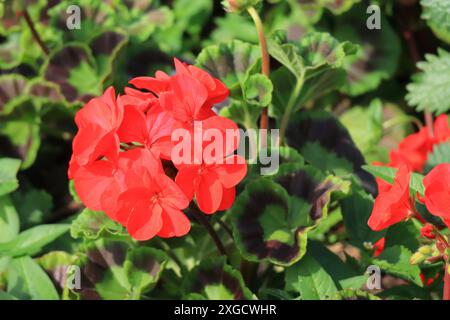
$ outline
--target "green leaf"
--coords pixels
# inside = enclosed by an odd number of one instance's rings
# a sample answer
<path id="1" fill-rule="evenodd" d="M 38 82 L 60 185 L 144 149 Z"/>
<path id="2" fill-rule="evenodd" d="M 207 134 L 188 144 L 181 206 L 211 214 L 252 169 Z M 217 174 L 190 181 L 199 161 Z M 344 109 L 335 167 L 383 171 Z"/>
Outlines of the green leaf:
<path id="1" fill-rule="evenodd" d="M 33 255 L 38 253 L 45 245 L 49 244 L 69 230 L 70 225 L 60 224 L 55 224 L 51 225 L 40 225 L 32 228 L 20 233 L 15 239 L 5 243 L 0 243 L 0 252 L 5 255 L 9 255 L 13 257 L 18 257 L 24 255 Z"/>
<path id="2" fill-rule="evenodd" d="M 226 300 L 250 300 L 254 299 L 254 295 L 252 293 L 246 286 L 240 272 L 232 267 L 226 264 L 224 258 L 206 259 L 198 266 L 192 270 L 186 278 L 184 286 L 184 291 L 188 293 L 184 298 L 191 299 Z"/>
<path id="3" fill-rule="evenodd" d="M 308 254 L 303 259 L 287 269 L 285 274 L 286 290 L 293 291 L 299 293 L 302 300 L 322 300 L 331 298 L 336 294 L 337 289 L 332 278 L 313 257 Z"/>
<path id="4" fill-rule="evenodd" d="M 347 289 L 337 292 L 333 298 L 333 300 L 381 300 L 380 298 L 374 295 L 367 292 L 367 291 L 351 289 Z"/>
<path id="5" fill-rule="evenodd" d="M 329 34 L 315 32 L 309 33 L 297 42 L 289 41 L 286 33 L 280 31 L 275 33 L 270 42 L 269 51 L 273 57 L 279 61 L 285 68 L 282 68 L 273 74 L 272 80 L 276 89 L 273 106 L 271 113 L 280 119 L 283 126 L 289 118 L 292 113 L 297 111 L 302 107 L 311 99 L 319 97 L 341 85 L 344 78 L 342 67 L 345 57 L 354 53 L 356 49 L 353 45 L 348 42 L 340 43 Z M 290 76 L 286 74 L 286 67 L 293 74 Z"/>
<path id="6" fill-rule="evenodd" d="M 371 102 L 368 108 L 366 108 L 359 106 L 354 106 L 342 115 L 339 119 L 343 125 L 347 128 L 352 138 L 356 145 L 361 151 L 363 154 L 367 154 L 377 147 L 383 135 L 383 112 L 381 100 L 376 99 Z"/>
<path id="7" fill-rule="evenodd" d="M 6 292 L 2 291 L 0 291 L 0 300 L 17 300 L 17 298 L 10 294 Z M 1 7 L 1 3 L 0 5 Z"/>
<path id="8" fill-rule="evenodd" d="M 4 117 L 0 123 L 0 134 L 7 137 L 13 146 L 16 153 L 22 157 L 22 169 L 25 169 L 31 166 L 34 162 L 41 143 L 40 130 L 40 120 L 39 109 L 32 97 L 26 97 L 15 105 L 13 110 Z"/>
<path id="9" fill-rule="evenodd" d="M 391 184 L 393 183 L 398 169 L 389 167 L 376 166 L 368 165 L 364 165 L 362 168 L 376 177 L 380 178 L 387 182 Z M 425 190 L 423 184 L 423 175 L 416 173 L 412 173 L 411 178 L 410 184 L 410 188 L 413 194 L 420 193 L 418 194 L 423 195 Z"/>
<path id="10" fill-rule="evenodd" d="M 19 185 L 18 181 L 16 177 L 18 171 L 20 167 L 21 161 L 16 159 L 8 158 L 0 158 L 0 196 L 7 194 L 17 189 Z"/>
<path id="11" fill-rule="evenodd" d="M 431 171 L 434 167 L 440 164 L 446 163 L 450 163 L 450 143 L 446 142 L 448 143 L 443 143 L 435 145 L 432 152 L 428 154 L 428 157 L 425 169 L 425 173 L 427 173 Z"/>
<path id="12" fill-rule="evenodd" d="M 72 266 L 76 266 L 79 262 L 75 256 L 63 251 L 52 251 L 40 257 L 36 260 L 39 264 L 47 273 L 51 278 L 54 283 L 59 285 L 59 288 L 63 289 L 65 288 L 69 269 Z"/>
<path id="13" fill-rule="evenodd" d="M 428 54 L 425 56 L 426 60 L 418 63 L 417 65 L 421 72 L 413 76 L 413 82 L 407 86 L 408 93 L 406 97 L 409 105 L 415 107 L 417 111 L 427 110 L 437 114 L 443 114 L 450 110 L 450 53 L 442 49 L 438 49 L 438 54 L 436 55 Z"/>
<path id="14" fill-rule="evenodd" d="M 362 275 L 355 270 L 349 265 L 343 262 L 340 258 L 325 247 L 322 243 L 315 241 L 310 241 L 308 244 L 308 252 L 324 269 L 332 278 L 335 284 L 338 289 L 349 289 L 347 288 L 359 289 L 366 283 L 367 275 Z"/>
<path id="15" fill-rule="evenodd" d="M 335 27 L 332 33 L 335 37 L 341 41 L 348 41 L 360 45 L 355 55 L 350 56 L 345 59 L 345 68 L 347 71 L 347 80 L 345 85 L 342 90 L 346 93 L 352 96 L 360 95 L 378 88 L 381 82 L 390 78 L 396 72 L 401 52 L 401 42 L 396 32 L 392 27 L 384 14 L 380 12 L 380 21 L 381 29 L 368 29 L 366 25 L 368 16 L 366 12 L 367 6 L 363 5 L 355 6 L 348 12 L 338 17 L 334 22 Z"/>
<path id="16" fill-rule="evenodd" d="M 115 31 L 106 31 L 93 39 L 90 44 L 90 48 L 93 56 L 96 62 L 97 69 L 96 72 L 97 76 L 101 79 L 102 83 L 111 73 L 113 68 L 113 63 L 120 50 L 124 47 L 128 40 L 126 34 L 121 32 Z"/>
<path id="17" fill-rule="evenodd" d="M 8 292 L 15 296 L 19 296 L 18 292 L 22 297 L 24 293 L 34 300 L 59 300 L 58 294 L 51 281 L 47 275 L 35 261 L 30 256 L 26 256 L 12 260 L 12 267 L 14 271 L 9 274 L 8 283 Z"/>
<path id="18" fill-rule="evenodd" d="M 238 96 L 239 95 L 245 81 L 249 76 L 258 72 L 261 57 L 259 47 L 241 41 L 235 40 L 230 42 L 206 47 L 200 53 L 197 58 L 197 66 L 204 69 L 217 78 L 224 82 L 226 86 L 230 89 L 232 95 L 237 91 Z"/>
<path id="19" fill-rule="evenodd" d="M 272 100 L 272 96 L 273 86 L 271 80 L 265 76 L 261 74 L 254 74 L 249 77 L 244 83 L 243 92 L 244 90 L 244 98 L 251 104 L 262 107 L 266 107 L 270 104 Z"/>
<path id="20" fill-rule="evenodd" d="M 28 82 L 26 78 L 19 74 L 11 74 L 9 75 L 4 75 L 0 76 L 0 115 L 5 115 L 9 114 L 13 109 L 25 99 L 27 98 L 23 96 Z"/>
<path id="21" fill-rule="evenodd" d="M 124 268 L 132 289 L 129 290 L 135 294 L 144 293 L 152 289 L 156 285 L 165 266 L 168 258 L 164 252 L 151 248 L 137 248 L 127 254 L 127 258 L 124 264 Z"/>
<path id="22" fill-rule="evenodd" d="M 299 260 L 306 253 L 306 243 L 307 239 L 306 232 L 300 227 L 299 223 L 291 223 L 289 217 L 289 197 L 287 191 L 280 185 L 273 182 L 267 179 L 262 178 L 248 184 L 244 192 L 238 196 L 230 214 L 232 220 L 233 234 L 237 245 L 241 253 L 246 259 L 254 261 L 267 260 L 273 263 L 283 265 L 290 265 Z M 253 228 L 247 228 L 250 224 Z"/>
<path id="23" fill-rule="evenodd" d="M 298 79 L 302 79 L 305 73 L 305 69 L 304 62 L 302 56 L 298 53 L 298 48 L 295 44 L 291 43 L 286 43 L 285 35 L 279 32 L 275 34 L 273 38 L 268 40 L 268 48 L 270 55 L 274 58 L 284 66 Z"/>
<path id="24" fill-rule="evenodd" d="M 403 246 L 393 246 L 385 249 L 383 251 L 376 259 L 372 259 L 372 263 L 378 266 L 383 270 L 388 273 L 402 278 L 411 281 L 417 285 L 422 286 L 422 282 L 420 278 L 420 268 L 416 265 L 411 265 L 409 261 L 412 254 L 412 252 Z"/>
<path id="25" fill-rule="evenodd" d="M 93 242 L 88 243 L 84 250 L 88 259 L 84 262 L 83 269 L 84 274 L 90 282 L 90 284 L 82 288 L 81 297 L 85 297 L 89 298 L 94 293 L 104 299 L 139 299 L 142 294 L 152 289 L 158 281 L 168 259 L 164 252 L 155 249 L 143 247 L 137 248 L 124 241 L 101 238 Z"/>
<path id="26" fill-rule="evenodd" d="M 437 36 L 444 41 L 450 44 L 450 2 L 446 0 L 421 0 L 420 3 L 423 9 L 422 18 L 426 20 L 428 24 Z"/>
<path id="27" fill-rule="evenodd" d="M 329 170 L 338 176 L 347 178 L 352 175 L 356 175 L 359 181 L 366 191 L 375 194 L 377 190 L 375 179 L 361 168 L 365 163 L 365 159 L 354 143 L 350 135 L 346 129 L 332 114 L 322 111 L 309 111 L 295 114 L 292 118 L 287 130 L 286 137 L 289 145 L 299 150 L 306 161 L 317 168 L 324 170 Z"/>
<path id="28" fill-rule="evenodd" d="M 350 238 L 350 242 L 357 247 L 364 250 L 366 248 L 365 243 L 369 242 L 373 244 L 384 236 L 385 232 L 376 232 L 370 229 L 367 223 L 371 214 L 374 202 L 373 197 L 357 186 L 353 186 L 353 191 L 350 196 L 342 200 L 341 205 L 345 228 Z"/>
<path id="29" fill-rule="evenodd" d="M 82 44 L 78 44 L 74 43 L 63 47 L 58 50 L 53 52 L 42 69 L 42 73 L 45 79 L 58 85 L 65 98 L 70 102 L 78 102 L 76 101 L 86 102 L 91 98 L 101 94 L 103 77 L 98 74 L 97 66 L 91 52 L 88 47 Z"/>
<path id="30" fill-rule="evenodd" d="M 232 119 L 232 120 L 248 129 L 254 129 L 258 128 L 257 122 L 259 117 L 261 113 L 261 109 L 255 106 L 248 103 L 237 100 L 232 99 L 230 106 L 225 107 L 220 110 L 220 115 L 227 118 Z"/>
<path id="31" fill-rule="evenodd" d="M 76 239 L 79 238 L 84 238 L 94 240 L 106 235 L 117 235 L 126 234 L 123 227 L 119 224 L 115 222 L 107 216 L 102 212 L 95 212 L 88 209 L 84 209 L 77 217 L 72 223 L 70 231 L 72 237 Z"/>
<path id="32" fill-rule="evenodd" d="M 0 243 L 4 243 L 12 240 L 19 234 L 20 226 L 19 217 L 15 208 L 11 201 L 10 197 L 7 195 L 3 196 L 0 196 Z"/>
<path id="33" fill-rule="evenodd" d="M 303 257 L 306 251 L 307 232 L 316 226 L 327 215 L 332 191 L 345 192 L 347 184 L 331 176 L 326 178 L 318 171 L 310 167 L 299 168 L 298 164 L 286 165 L 276 176 L 276 182 L 263 178 L 250 182 L 243 193 L 239 195 L 230 213 L 235 241 L 242 254 L 246 259 L 254 261 L 266 260 L 278 265 L 287 266 L 291 265 Z M 248 228 L 249 224 L 253 228 Z"/>
<path id="34" fill-rule="evenodd" d="M 53 203 L 52 196 L 44 190 L 32 189 L 25 192 L 21 191 L 16 192 L 11 195 L 14 204 L 19 214 L 22 228 L 25 229 L 38 224 L 43 223 L 44 220 L 49 217 L 53 208 Z"/>

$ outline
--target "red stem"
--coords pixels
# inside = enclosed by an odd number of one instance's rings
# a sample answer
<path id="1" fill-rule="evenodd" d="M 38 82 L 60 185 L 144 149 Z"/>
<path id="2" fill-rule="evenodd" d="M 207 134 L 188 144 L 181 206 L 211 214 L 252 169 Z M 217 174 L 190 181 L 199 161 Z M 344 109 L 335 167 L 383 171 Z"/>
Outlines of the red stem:
<path id="1" fill-rule="evenodd" d="M 444 287 L 443 296 L 443 300 L 450 300 L 450 274 L 448 268 L 449 270 L 450 264 L 448 263 L 446 263 L 444 267 L 445 268 L 444 273 Z"/>
<path id="2" fill-rule="evenodd" d="M 268 77 L 270 76 L 270 57 L 268 51 L 267 43 L 264 32 L 263 24 L 260 17 L 258 13 L 254 7 L 251 7 L 247 10 L 254 22 L 258 35 L 260 45 L 261 49 L 262 61 L 262 68 L 261 73 Z M 268 127 L 268 107 L 264 107 L 261 112 L 260 125 L 260 129 L 266 130 Z M 267 136 L 265 131 L 261 136 L 261 146 L 265 147 L 267 143 Z"/>

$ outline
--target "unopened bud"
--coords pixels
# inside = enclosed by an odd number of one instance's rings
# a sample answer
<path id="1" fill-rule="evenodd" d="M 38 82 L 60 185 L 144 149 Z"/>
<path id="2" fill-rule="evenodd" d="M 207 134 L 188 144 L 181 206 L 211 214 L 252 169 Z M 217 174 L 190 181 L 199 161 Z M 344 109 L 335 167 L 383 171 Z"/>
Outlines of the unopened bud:
<path id="1" fill-rule="evenodd" d="M 224 5 L 225 10 L 232 12 L 236 12 L 238 13 L 246 10 L 251 7 L 258 5 L 261 1 L 262 0 L 226 0 L 222 1 L 222 3 L 223 7 Z"/>
<path id="2" fill-rule="evenodd" d="M 410 260 L 410 264 L 414 265 L 419 264 L 425 261 L 427 257 L 423 255 L 423 254 L 418 251 L 411 256 Z"/>
<path id="3" fill-rule="evenodd" d="M 420 247 L 418 251 L 422 254 L 426 256 L 430 256 L 431 255 L 433 251 L 431 247 L 429 246 L 424 246 Z"/>

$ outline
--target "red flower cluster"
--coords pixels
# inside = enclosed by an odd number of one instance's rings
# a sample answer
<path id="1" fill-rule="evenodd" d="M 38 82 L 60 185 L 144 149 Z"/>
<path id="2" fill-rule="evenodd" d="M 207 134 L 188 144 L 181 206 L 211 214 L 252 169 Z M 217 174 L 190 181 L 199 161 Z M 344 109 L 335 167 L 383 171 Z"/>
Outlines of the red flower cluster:
<path id="1" fill-rule="evenodd" d="M 132 237 L 138 240 L 146 240 L 155 236 L 172 237 L 185 235 L 190 229 L 190 221 L 181 210 L 187 208 L 194 195 L 201 211 L 209 214 L 230 208 L 235 199 L 235 186 L 246 176 L 247 168 L 244 158 L 234 154 L 239 144 L 238 126 L 230 120 L 216 115 L 211 106 L 226 99 L 229 92 L 224 84 L 199 68 L 187 65 L 175 60 L 176 75 L 170 76 L 159 70 L 154 77 L 138 77 L 129 82 L 139 89 L 125 88 L 125 95 L 116 97 L 114 89 L 109 87 L 101 97 L 92 99 L 76 114 L 75 121 L 79 130 L 73 142 L 73 153 L 69 169 L 69 178 L 73 180 L 78 195 L 87 208 L 96 211 L 104 211 L 109 217 L 125 226 Z M 179 163 L 172 158 L 177 145 L 172 136 L 177 129 L 183 129 L 182 139 L 191 134 L 199 124 L 204 129 L 212 128 L 221 133 L 223 138 L 205 140 L 191 139 L 189 144 L 196 156 L 194 161 Z M 213 144 L 223 143 L 212 156 L 196 149 L 209 147 Z M 169 166 L 178 168 L 175 181 L 165 174 L 165 170 Z M 230 130 L 235 133 L 231 143 L 225 139 L 225 132 Z M 217 152 L 221 147 L 223 152 Z"/>
<path id="2" fill-rule="evenodd" d="M 422 172 L 428 157 L 429 152 L 433 150 L 434 145 L 450 141 L 450 129 L 448 123 L 448 119 L 446 115 L 441 115 L 435 120 L 434 127 L 434 135 L 430 136 L 429 131 L 427 127 L 423 128 L 418 132 L 407 137 L 401 142 L 398 148 L 390 153 L 390 161 L 386 166 L 398 168 L 393 186 L 380 178 L 376 178 L 379 194 L 375 201 L 372 213 L 368 223 L 373 230 L 378 231 L 386 228 L 394 224 L 416 215 L 415 200 L 410 197 L 409 186 L 412 171 Z M 445 223 L 450 227 L 450 164 L 442 164 L 433 169 L 424 179 L 425 193 L 424 197 L 420 201 L 424 203 L 429 211 L 433 214 L 442 218 Z M 374 165 L 382 165 L 379 162 Z"/>
<path id="3" fill-rule="evenodd" d="M 397 172 L 393 185 L 383 182 L 379 186 L 379 194 L 375 201 L 371 216 L 369 219 L 368 224 L 373 230 L 378 231 L 411 217 L 417 215 L 414 202 L 414 198 L 410 198 L 409 183 L 410 185 L 411 171 L 407 166 L 403 165 Z M 425 204 L 429 212 L 436 216 L 441 217 L 448 227 L 450 227 L 450 164 L 442 164 L 437 166 L 426 175 L 423 182 L 425 189 L 424 197 L 419 200 Z"/>
<path id="4" fill-rule="evenodd" d="M 428 127 L 424 127 L 418 132 L 410 135 L 401 141 L 397 149 L 390 152 L 390 161 L 388 166 L 399 168 L 402 165 L 406 165 L 414 171 L 419 172 L 423 172 L 424 166 L 426 163 L 429 153 L 433 150 L 433 146 L 450 140 L 450 128 L 449 128 L 447 115 L 444 114 L 436 118 L 434 125 L 434 135 L 430 136 L 430 131 Z"/>

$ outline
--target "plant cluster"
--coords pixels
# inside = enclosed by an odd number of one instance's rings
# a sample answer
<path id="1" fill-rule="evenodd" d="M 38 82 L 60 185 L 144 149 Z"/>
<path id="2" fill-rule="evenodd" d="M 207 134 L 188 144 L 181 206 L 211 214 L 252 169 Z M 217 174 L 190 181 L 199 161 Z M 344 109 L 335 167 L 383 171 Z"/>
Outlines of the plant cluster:
<path id="1" fill-rule="evenodd" d="M 90 0 L 20 0 L 0 3 L 0 251 L 0 299 L 258 299 L 303 300 L 326 299 L 450 299 L 450 55 L 450 0 L 309 0 L 169 0 L 112 1 Z"/>

